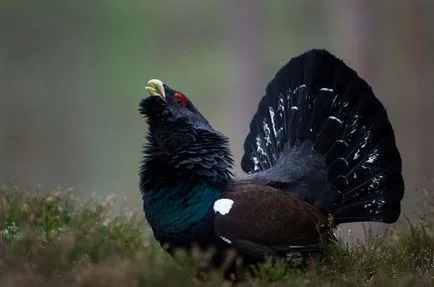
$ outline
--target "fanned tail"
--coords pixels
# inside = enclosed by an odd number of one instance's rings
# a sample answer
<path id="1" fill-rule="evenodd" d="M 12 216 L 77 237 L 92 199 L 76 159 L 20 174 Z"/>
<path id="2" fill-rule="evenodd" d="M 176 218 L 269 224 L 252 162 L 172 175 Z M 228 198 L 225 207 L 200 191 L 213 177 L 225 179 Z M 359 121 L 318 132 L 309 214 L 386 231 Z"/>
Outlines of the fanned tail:
<path id="1" fill-rule="evenodd" d="M 369 85 L 339 59 L 324 50 L 311 50 L 291 60 L 280 70 L 269 84 L 250 125 L 250 132 L 245 141 L 244 148 L 245 152 L 241 164 L 244 171 L 269 184 L 281 187 L 287 191 L 296 193 L 325 212 L 333 215 L 337 223 L 364 221 L 379 221 L 389 223 L 395 222 L 400 214 L 400 204 L 404 191 L 401 158 L 395 142 L 395 136 L 384 107 L 373 93 Z"/>

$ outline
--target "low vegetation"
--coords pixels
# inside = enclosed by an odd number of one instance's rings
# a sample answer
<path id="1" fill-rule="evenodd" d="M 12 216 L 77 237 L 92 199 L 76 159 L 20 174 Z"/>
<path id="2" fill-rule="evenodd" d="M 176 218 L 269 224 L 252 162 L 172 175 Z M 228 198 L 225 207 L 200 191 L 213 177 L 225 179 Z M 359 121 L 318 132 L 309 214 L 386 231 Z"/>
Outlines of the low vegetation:
<path id="1" fill-rule="evenodd" d="M 73 190 L 61 189 L 47 193 L 23 189 L 13 186 L 0 187 L 0 287 L 17 286 L 221 286 L 222 282 L 217 275 L 211 277 L 207 283 L 199 282 L 192 277 L 194 264 L 186 259 L 179 258 L 177 262 L 167 255 L 152 239 L 140 210 L 132 211 L 123 208 L 119 211 L 113 205 L 114 198 L 82 200 L 75 198 Z M 307 271 L 295 269 L 285 264 L 277 264 L 266 263 L 258 268 L 256 277 L 247 279 L 239 286 L 430 286 L 434 286 L 434 210 L 431 205 L 427 204 L 417 223 L 406 221 L 393 230 L 381 236 L 371 235 L 367 230 L 368 240 L 351 248 L 343 242 L 324 245 L 324 254 L 319 263 Z"/>

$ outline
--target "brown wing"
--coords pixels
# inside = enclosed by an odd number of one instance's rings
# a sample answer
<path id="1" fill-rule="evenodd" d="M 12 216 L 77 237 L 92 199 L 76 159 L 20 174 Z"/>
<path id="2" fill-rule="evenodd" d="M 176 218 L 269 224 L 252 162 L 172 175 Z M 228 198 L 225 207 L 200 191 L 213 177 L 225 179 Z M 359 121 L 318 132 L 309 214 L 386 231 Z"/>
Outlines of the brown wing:
<path id="1" fill-rule="evenodd" d="M 233 181 L 223 194 L 223 200 L 232 201 L 231 207 L 219 212 L 218 208 L 215 204 L 216 215 L 214 225 L 216 234 L 235 247 L 256 257 L 261 256 L 274 255 L 281 252 L 286 252 L 317 244 L 319 240 L 319 232 L 326 226 L 326 217 L 318 210 L 295 195 L 283 192 L 278 189 L 257 182 L 243 181 Z"/>

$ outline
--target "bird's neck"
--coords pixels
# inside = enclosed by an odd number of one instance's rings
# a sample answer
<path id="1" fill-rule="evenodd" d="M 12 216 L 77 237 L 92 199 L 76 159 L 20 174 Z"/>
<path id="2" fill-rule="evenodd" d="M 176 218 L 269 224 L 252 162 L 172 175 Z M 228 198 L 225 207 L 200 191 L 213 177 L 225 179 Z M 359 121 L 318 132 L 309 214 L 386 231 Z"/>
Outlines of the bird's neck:
<path id="1" fill-rule="evenodd" d="M 178 140 L 165 141 L 159 139 L 155 136 L 156 132 L 150 132 L 147 137 L 148 141 L 143 150 L 143 164 L 140 171 L 140 187 L 142 191 L 161 186 L 169 186 L 175 184 L 186 182 L 186 183 L 195 182 L 208 183 L 214 186 L 220 186 L 225 185 L 232 175 L 230 170 L 233 162 L 232 156 L 229 149 L 229 143 L 227 137 L 215 130 L 197 130 L 192 137 L 187 140 L 185 136 L 180 136 Z"/>
<path id="2" fill-rule="evenodd" d="M 146 217 L 154 232 L 156 239 L 161 242 L 173 245 L 183 245 L 202 238 L 212 233 L 212 207 L 214 202 L 221 197 L 221 191 L 205 182 L 190 183 L 180 182 L 179 184 L 168 187 L 161 187 L 148 190 L 143 193 L 144 208 Z"/>

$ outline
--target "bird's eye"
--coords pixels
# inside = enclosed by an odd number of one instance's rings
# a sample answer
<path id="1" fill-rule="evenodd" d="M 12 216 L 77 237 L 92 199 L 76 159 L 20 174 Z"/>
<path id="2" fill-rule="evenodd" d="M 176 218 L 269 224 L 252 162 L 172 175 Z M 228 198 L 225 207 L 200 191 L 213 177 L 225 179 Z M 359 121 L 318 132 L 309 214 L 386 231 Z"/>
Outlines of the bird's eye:
<path id="1" fill-rule="evenodd" d="M 176 102 L 180 104 L 184 107 L 187 108 L 188 104 L 188 102 L 186 96 L 182 94 L 177 92 L 177 93 L 174 94 L 175 100 Z"/>

